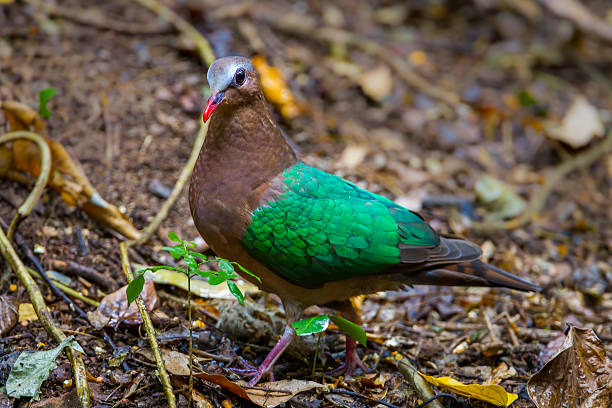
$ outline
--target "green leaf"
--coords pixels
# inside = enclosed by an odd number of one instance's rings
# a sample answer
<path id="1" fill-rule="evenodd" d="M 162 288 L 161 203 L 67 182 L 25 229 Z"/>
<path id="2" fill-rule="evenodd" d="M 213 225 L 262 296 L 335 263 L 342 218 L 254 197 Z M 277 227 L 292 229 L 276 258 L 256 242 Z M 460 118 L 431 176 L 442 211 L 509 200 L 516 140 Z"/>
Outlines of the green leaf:
<path id="1" fill-rule="evenodd" d="M 202 277 L 207 279 L 210 277 L 215 275 L 214 272 L 210 271 L 205 271 L 199 270 L 196 272 L 194 272 L 198 275 Z"/>
<path id="2" fill-rule="evenodd" d="M 181 243 L 177 245 L 172 247 L 165 247 L 167 246 L 162 247 L 162 250 L 169 252 L 174 259 L 177 260 L 184 256 L 187 252 Z"/>
<path id="3" fill-rule="evenodd" d="M 234 268 L 232 264 L 226 260 L 222 259 L 220 261 L 219 259 L 218 265 L 221 270 L 227 274 L 233 274 L 234 272 Z"/>
<path id="4" fill-rule="evenodd" d="M 227 277 L 215 274 L 216 275 L 209 276 L 208 279 L 208 283 L 213 286 L 219 285 L 220 284 L 228 280 L 228 278 Z"/>
<path id="5" fill-rule="evenodd" d="M 341 317 L 341 316 L 336 315 L 330 317 L 331 320 L 341 331 L 355 340 L 365 347 L 366 346 L 367 338 L 366 333 L 363 328 L 356 324 L 348 320 Z"/>
<path id="6" fill-rule="evenodd" d="M 518 96 L 519 102 L 522 106 L 527 107 L 532 106 L 536 104 L 536 100 L 535 99 L 528 91 L 524 90 L 523 90 L 519 92 Z"/>
<path id="7" fill-rule="evenodd" d="M 205 255 L 194 251 L 187 251 L 188 253 L 194 257 L 202 259 L 203 261 L 207 261 L 208 259 L 209 258 Z"/>
<path id="8" fill-rule="evenodd" d="M 324 331 L 328 328 L 330 320 L 329 316 L 325 315 L 320 315 L 298 321 L 291 324 L 295 331 L 298 336 L 302 336 L 319 333 Z"/>
<path id="9" fill-rule="evenodd" d="M 47 120 L 51 115 L 51 111 L 47 107 L 48 102 L 53 96 L 57 94 L 57 90 L 54 88 L 49 88 L 42 90 L 39 94 L 39 106 L 38 113 Z"/>
<path id="10" fill-rule="evenodd" d="M 168 239 L 174 242 L 176 242 L 183 243 L 183 242 L 178 236 L 175 232 L 169 232 L 168 235 Z"/>
<path id="11" fill-rule="evenodd" d="M 249 275 L 257 279 L 258 282 L 261 282 L 261 279 L 256 275 L 249 271 L 241 265 L 239 263 L 235 263 L 239 268 L 240 270 Z"/>
<path id="12" fill-rule="evenodd" d="M 144 275 L 140 274 L 133 279 L 128 285 L 126 289 L 126 293 L 128 301 L 128 305 L 132 303 L 140 294 L 142 291 L 144 286 L 145 280 Z"/>
<path id="13" fill-rule="evenodd" d="M 195 258 L 190 254 L 186 253 L 184 255 L 185 264 L 186 263 L 189 269 L 190 273 L 198 273 L 199 269 L 198 270 L 199 265 Z"/>
<path id="14" fill-rule="evenodd" d="M 244 297 L 242 293 L 234 281 L 228 279 L 227 284 L 228 288 L 230 291 L 236 298 L 240 303 L 242 305 L 244 305 Z"/>
<path id="15" fill-rule="evenodd" d="M 33 352 L 27 351 L 22 352 L 15 362 L 7 378 L 5 388 L 5 393 L 10 397 L 16 398 L 25 397 L 31 397 L 38 399 L 41 385 L 48 377 L 50 373 L 57 365 L 55 360 L 64 348 L 68 346 L 77 350 L 83 352 L 82 348 L 73 340 L 73 336 L 69 336 L 53 349 Z"/>

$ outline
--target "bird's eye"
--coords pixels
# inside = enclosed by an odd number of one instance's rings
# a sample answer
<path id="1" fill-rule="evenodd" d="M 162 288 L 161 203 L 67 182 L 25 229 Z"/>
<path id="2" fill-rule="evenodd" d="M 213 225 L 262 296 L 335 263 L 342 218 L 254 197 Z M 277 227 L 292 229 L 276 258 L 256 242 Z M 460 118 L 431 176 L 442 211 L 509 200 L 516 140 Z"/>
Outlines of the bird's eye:
<path id="1" fill-rule="evenodd" d="M 244 69 L 241 68 L 236 71 L 234 80 L 237 85 L 240 86 L 245 82 L 246 78 L 246 74 Z"/>

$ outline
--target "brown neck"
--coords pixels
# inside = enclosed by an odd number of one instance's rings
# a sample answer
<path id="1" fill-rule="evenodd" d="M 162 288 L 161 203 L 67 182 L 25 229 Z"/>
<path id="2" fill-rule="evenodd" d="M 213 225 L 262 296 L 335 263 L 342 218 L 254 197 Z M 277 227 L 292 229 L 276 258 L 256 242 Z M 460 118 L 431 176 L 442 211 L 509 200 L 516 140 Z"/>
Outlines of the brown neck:
<path id="1" fill-rule="evenodd" d="M 262 95 L 248 104 L 236 106 L 219 106 L 212 116 L 207 135 L 204 145 L 200 153 L 193 176 L 198 178 L 200 183 L 204 183 L 209 191 L 230 184 L 238 183 L 246 189 L 253 189 L 270 180 L 288 167 L 296 163 L 297 159 L 295 153 L 280 132 Z"/>

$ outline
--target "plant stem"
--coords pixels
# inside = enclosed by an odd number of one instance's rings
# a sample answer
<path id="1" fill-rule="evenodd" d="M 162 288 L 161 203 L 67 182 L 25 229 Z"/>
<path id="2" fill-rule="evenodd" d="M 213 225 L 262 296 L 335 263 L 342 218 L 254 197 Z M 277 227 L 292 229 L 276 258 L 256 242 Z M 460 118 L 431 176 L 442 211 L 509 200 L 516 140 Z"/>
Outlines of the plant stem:
<path id="1" fill-rule="evenodd" d="M 193 390 L 193 328 L 192 316 L 191 299 L 191 279 L 192 275 L 188 270 L 188 291 L 187 296 L 188 310 L 189 332 L 189 404 L 189 408 L 192 408 Z"/>
<path id="2" fill-rule="evenodd" d="M 156 374 L 165 392 L 169 408 L 176 408 L 176 401 L 170 381 L 170 378 L 165 367 L 156 337 L 155 330 L 152 324 L 150 316 L 140 295 L 135 301 L 139 310 L 155 359 L 157 369 Z M 120 243 L 120 251 L 122 267 L 129 284 L 133 279 L 133 274 L 131 266 L 129 262 L 128 252 L 129 242 L 125 241 Z"/>

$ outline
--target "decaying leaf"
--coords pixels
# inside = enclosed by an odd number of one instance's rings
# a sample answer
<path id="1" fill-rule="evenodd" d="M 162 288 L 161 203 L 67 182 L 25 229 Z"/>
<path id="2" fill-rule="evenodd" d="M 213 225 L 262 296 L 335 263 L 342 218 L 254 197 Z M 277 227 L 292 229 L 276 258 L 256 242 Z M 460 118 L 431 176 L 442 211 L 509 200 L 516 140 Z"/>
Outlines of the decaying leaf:
<path id="1" fill-rule="evenodd" d="M 466 397 L 474 398 L 479 400 L 488 402 L 497 406 L 506 407 L 508 406 L 518 398 L 517 394 L 507 392 L 500 385 L 494 384 L 464 384 L 450 377 L 432 377 L 419 372 L 420 375 L 428 382 L 434 385 L 438 386 Z"/>
<path id="2" fill-rule="evenodd" d="M 39 391 L 43 381 L 47 379 L 50 373 L 56 366 L 55 360 L 64 348 L 68 346 L 83 353 L 82 349 L 79 344 L 73 341 L 73 336 L 70 336 L 65 339 L 55 348 L 48 350 L 31 352 L 27 351 L 22 352 L 15 362 L 7 379 L 5 390 L 8 396 L 17 398 L 22 397 L 32 397 L 38 400 Z"/>
<path id="3" fill-rule="evenodd" d="M 18 314 L 19 302 L 14 297 L 2 295 L 0 298 L 0 337 L 4 337 L 5 335 L 9 333 L 16 324 L 18 320 Z"/>
<path id="4" fill-rule="evenodd" d="M 31 303 L 20 303 L 18 309 L 18 321 L 23 324 L 32 321 L 38 320 L 38 317 Z"/>
<path id="5" fill-rule="evenodd" d="M 174 375 L 187 376 L 189 375 L 189 356 L 180 352 L 172 350 L 161 349 L 162 358 L 168 372 Z M 152 349 L 139 349 L 136 353 L 143 356 L 147 360 L 151 362 L 155 362 L 155 358 Z"/>
<path id="6" fill-rule="evenodd" d="M 546 129 L 548 134 L 551 138 L 559 140 L 575 148 L 586 146 L 594 136 L 603 136 L 604 130 L 604 126 L 600 118 L 598 110 L 592 105 L 582 96 L 577 96 L 564 117 L 560 125 L 555 123 L 547 123 Z"/>
<path id="7" fill-rule="evenodd" d="M 105 326 L 117 327 L 119 323 L 134 324 L 140 324 L 142 321 L 136 303 L 132 303 L 129 307 L 126 292 L 127 285 L 104 297 L 96 310 L 88 313 L 89 319 L 93 326 L 99 329 Z M 153 310 L 157 305 L 159 300 L 152 280 L 146 279 L 141 296 L 149 311 Z"/>
<path id="8" fill-rule="evenodd" d="M 195 377 L 216 383 L 225 389 L 244 399 L 262 407 L 275 407 L 289 400 L 300 393 L 314 389 L 324 389 L 325 386 L 317 382 L 301 380 L 284 380 L 273 382 L 261 383 L 255 388 L 246 387 L 245 381 L 234 382 L 219 374 L 209 374 L 204 372 L 193 375 Z"/>
<path id="9" fill-rule="evenodd" d="M 58 192 L 68 205 L 81 207 L 88 215 L 130 239 L 137 238 L 140 233 L 129 220 L 118 208 L 104 200 L 92 185 L 82 171 L 78 162 L 72 159 L 61 144 L 49 138 L 44 137 L 51 151 L 52 163 L 48 185 Z M 40 157 L 37 146 L 32 142 L 24 140 L 18 140 L 10 144 L 0 145 L 0 175 L 11 177 L 11 170 L 19 170 L 25 172 L 34 177 L 40 175 Z M 33 110 L 27 106 L 13 101 L 8 101 L 1 104 L 12 131 L 32 129 L 43 135 L 44 123 L 41 117 Z M 16 180 L 21 182 L 23 177 Z"/>
<path id="10" fill-rule="evenodd" d="M 488 216 L 491 219 L 503 219 L 515 217 L 523 211 L 526 205 L 525 201 L 519 196 L 508 186 L 501 181 L 487 175 L 483 175 L 475 184 L 475 190 L 478 200 L 483 203 L 489 212 Z"/>
<path id="11" fill-rule="evenodd" d="M 356 79 L 364 93 L 375 101 L 380 102 L 390 95 L 393 88 L 393 79 L 391 71 L 386 65 L 381 65 L 371 70 L 360 74 Z"/>
<path id="12" fill-rule="evenodd" d="M 291 118 L 295 117 L 301 113 L 299 106 L 295 103 L 293 95 L 286 82 L 281 72 L 275 67 L 268 65 L 264 56 L 259 55 L 252 58 L 252 62 L 259 74 L 262 87 L 267 100 L 278 107 L 284 118 Z"/>
<path id="13" fill-rule="evenodd" d="M 538 408 L 608 408 L 612 406 L 612 362 L 607 356 L 601 341 L 592 329 L 578 328 L 571 326 L 564 342 L 555 356 L 545 364 L 543 368 L 531 377 L 527 385 L 529 395 Z"/>

